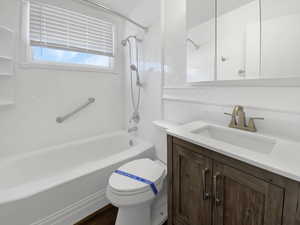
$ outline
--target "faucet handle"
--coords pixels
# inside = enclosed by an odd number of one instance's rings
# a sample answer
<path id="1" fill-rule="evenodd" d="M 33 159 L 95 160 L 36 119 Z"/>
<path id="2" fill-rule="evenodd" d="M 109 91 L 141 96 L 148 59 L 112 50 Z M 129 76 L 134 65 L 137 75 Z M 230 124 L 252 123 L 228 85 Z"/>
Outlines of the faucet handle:
<path id="1" fill-rule="evenodd" d="M 231 120 L 229 126 L 229 127 L 234 128 L 237 122 L 235 117 L 234 114 L 228 113 L 224 113 L 224 115 L 231 116 Z"/>
<path id="2" fill-rule="evenodd" d="M 264 120 L 264 118 L 260 117 L 251 117 L 249 120 L 248 127 L 249 131 L 256 132 L 257 130 L 257 128 L 256 128 L 254 120 Z"/>

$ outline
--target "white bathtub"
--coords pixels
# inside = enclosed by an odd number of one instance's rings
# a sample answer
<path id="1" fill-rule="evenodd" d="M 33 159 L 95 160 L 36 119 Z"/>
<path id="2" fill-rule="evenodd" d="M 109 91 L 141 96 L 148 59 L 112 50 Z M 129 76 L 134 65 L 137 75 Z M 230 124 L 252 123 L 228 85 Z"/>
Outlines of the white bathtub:
<path id="1" fill-rule="evenodd" d="M 133 139 L 133 146 L 129 145 L 130 139 L 126 132 L 121 131 L 111 134 L 98 136 L 41 150 L 28 154 L 0 161 L 0 225 L 51 225 L 55 224 L 60 225 L 71 224 L 102 207 L 108 203 L 105 197 L 105 190 L 110 174 L 122 164 L 128 161 L 138 158 L 154 158 L 154 149 L 152 144 L 137 139 Z"/>

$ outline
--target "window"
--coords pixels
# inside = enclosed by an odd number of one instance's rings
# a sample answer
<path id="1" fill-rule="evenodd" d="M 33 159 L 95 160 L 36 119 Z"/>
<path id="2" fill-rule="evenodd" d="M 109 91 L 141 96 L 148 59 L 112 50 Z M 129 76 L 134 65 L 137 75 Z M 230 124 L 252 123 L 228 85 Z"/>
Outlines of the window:
<path id="1" fill-rule="evenodd" d="M 50 62 L 58 64 L 74 64 L 95 66 L 107 69 L 112 69 L 115 55 L 114 52 L 114 25 L 110 22 L 88 16 L 75 12 L 35 1 L 31 0 L 30 3 L 30 26 L 29 33 L 31 56 L 33 62 Z"/>

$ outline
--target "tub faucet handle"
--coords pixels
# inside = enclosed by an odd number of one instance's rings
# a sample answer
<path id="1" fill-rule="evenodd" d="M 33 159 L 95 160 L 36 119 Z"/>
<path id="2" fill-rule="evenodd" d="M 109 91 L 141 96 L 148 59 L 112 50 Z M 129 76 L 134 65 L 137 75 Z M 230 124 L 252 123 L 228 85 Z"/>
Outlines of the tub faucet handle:
<path id="1" fill-rule="evenodd" d="M 132 127 L 128 129 L 128 133 L 132 133 L 138 131 L 138 127 L 137 126 L 133 126 L 135 127 Z"/>

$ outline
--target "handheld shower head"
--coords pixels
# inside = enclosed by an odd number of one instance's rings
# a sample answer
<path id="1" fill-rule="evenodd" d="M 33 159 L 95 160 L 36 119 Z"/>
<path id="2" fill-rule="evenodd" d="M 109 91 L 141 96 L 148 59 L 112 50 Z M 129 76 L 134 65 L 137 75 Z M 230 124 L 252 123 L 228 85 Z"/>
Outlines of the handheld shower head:
<path id="1" fill-rule="evenodd" d="M 139 71 L 137 66 L 133 64 L 131 64 L 130 67 L 131 70 L 136 72 L 136 77 L 137 81 L 136 79 L 136 85 L 140 87 L 142 87 L 142 85 L 140 79 Z"/>

